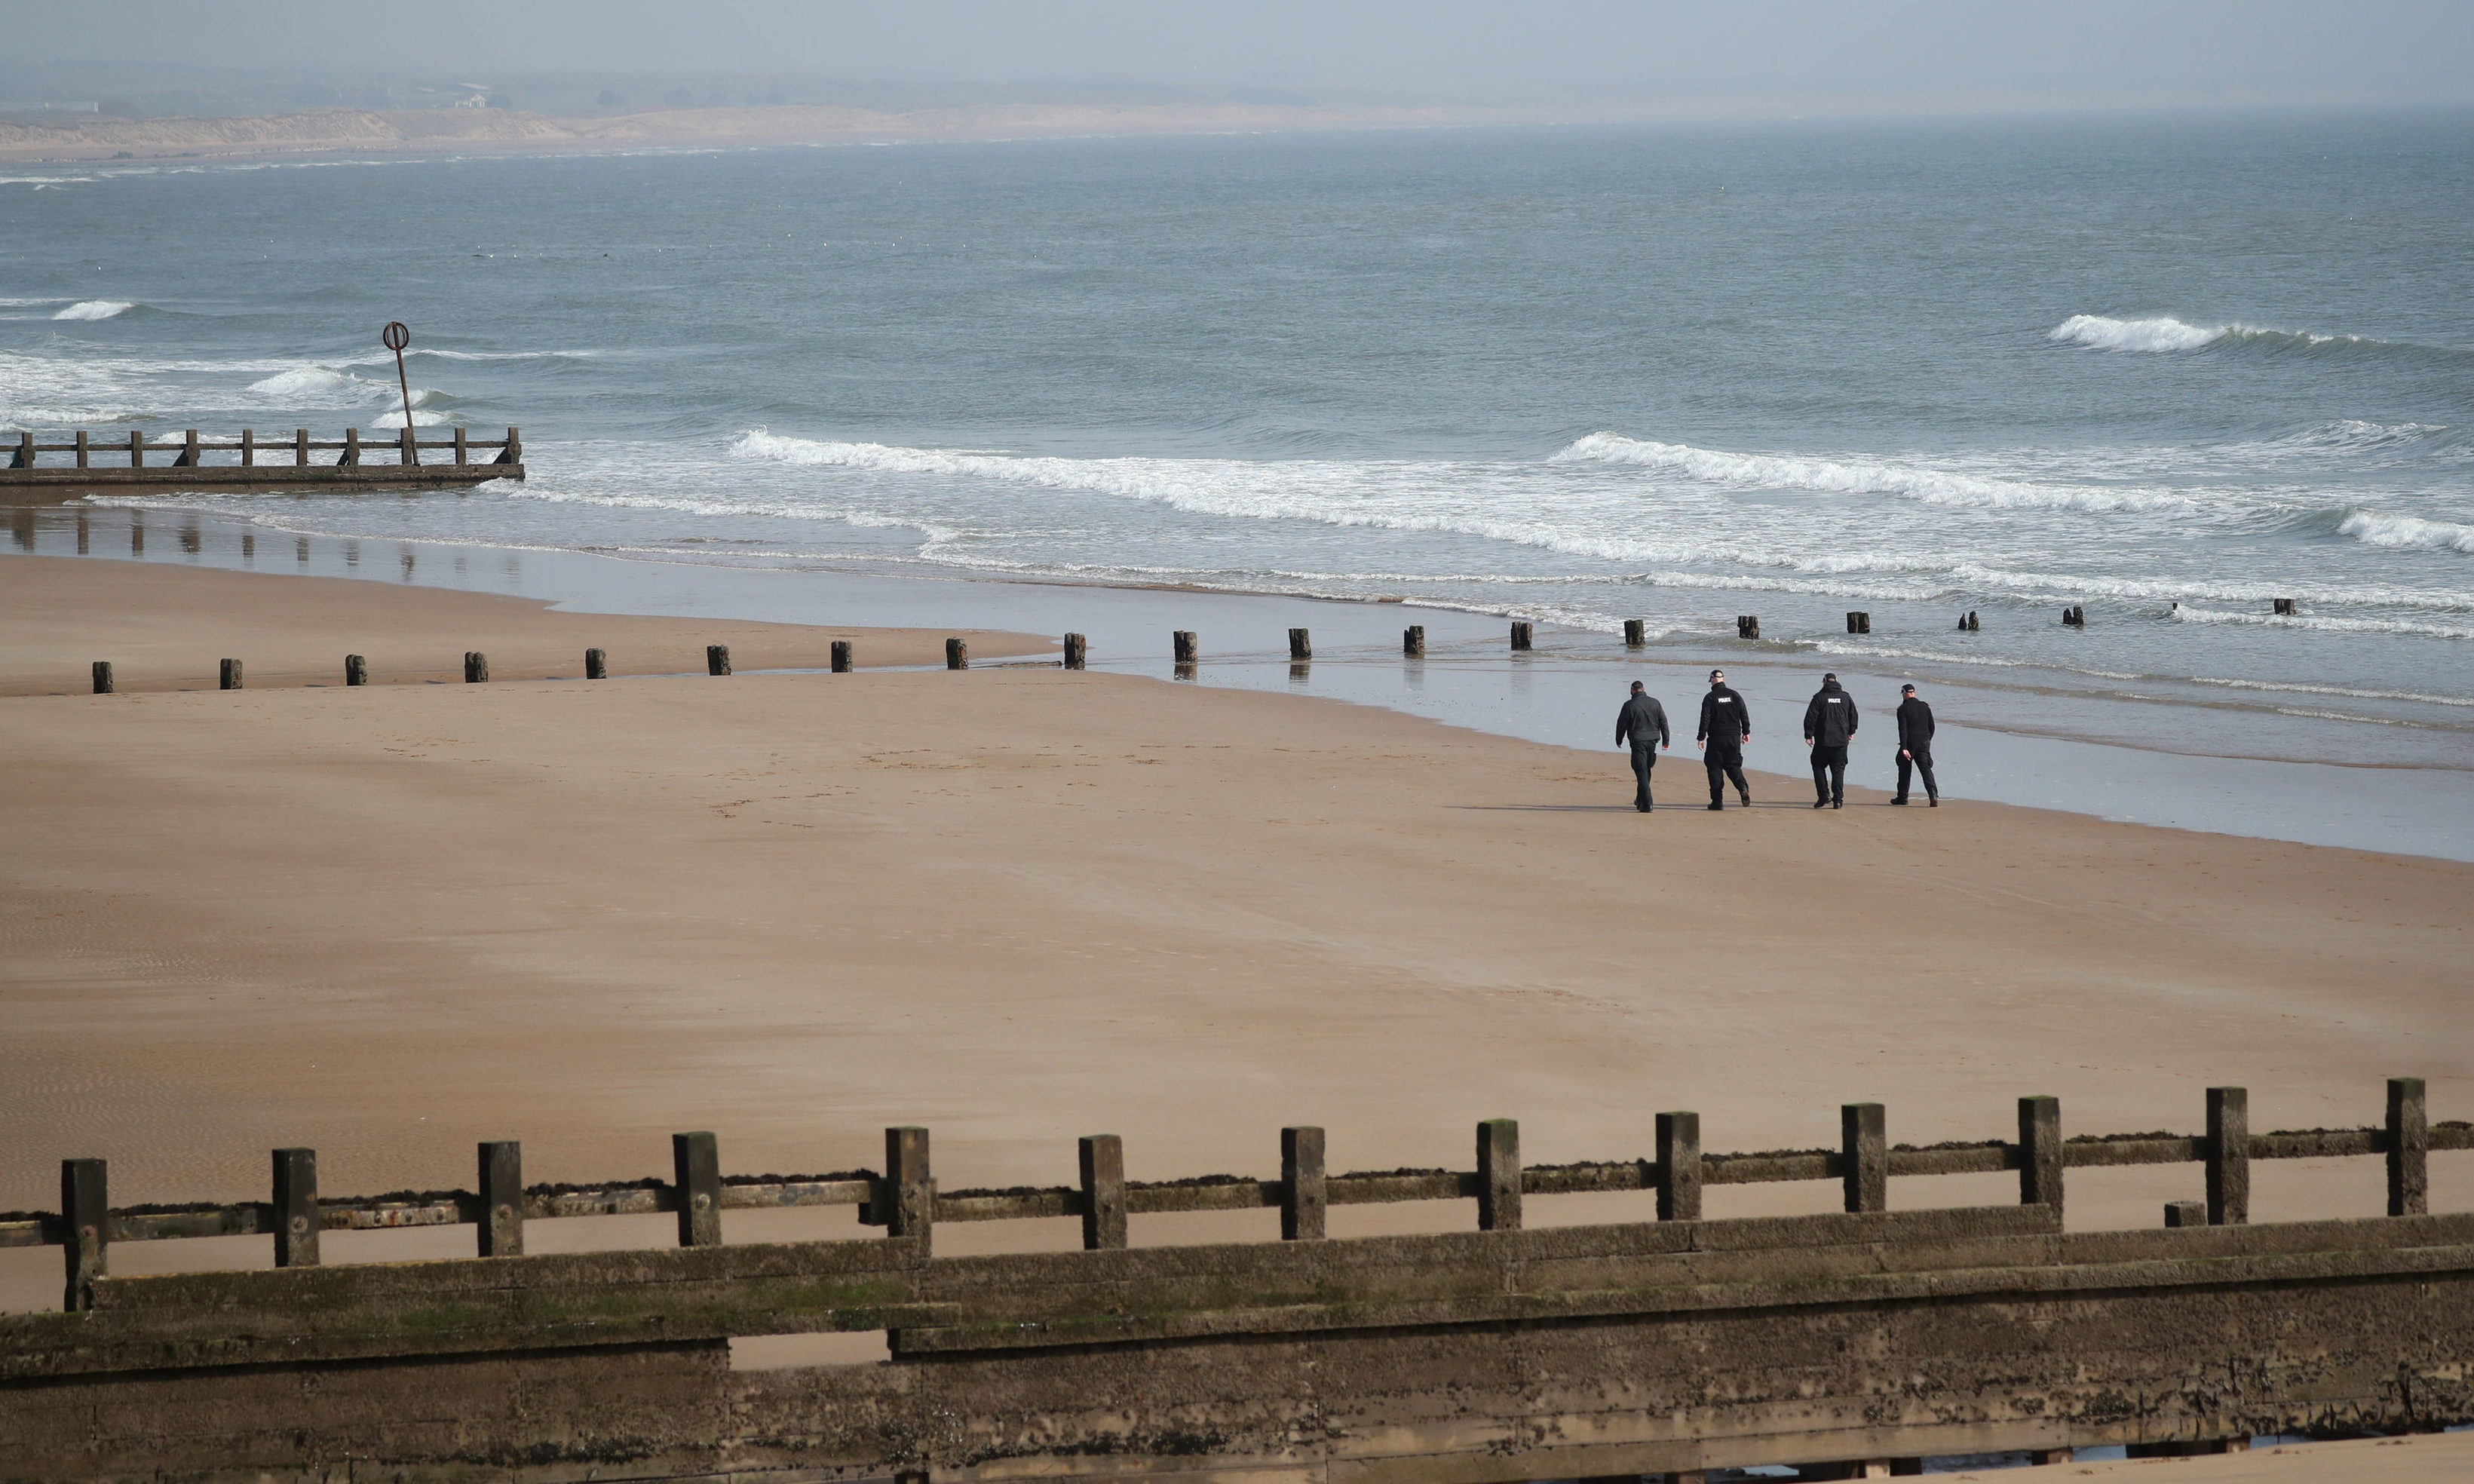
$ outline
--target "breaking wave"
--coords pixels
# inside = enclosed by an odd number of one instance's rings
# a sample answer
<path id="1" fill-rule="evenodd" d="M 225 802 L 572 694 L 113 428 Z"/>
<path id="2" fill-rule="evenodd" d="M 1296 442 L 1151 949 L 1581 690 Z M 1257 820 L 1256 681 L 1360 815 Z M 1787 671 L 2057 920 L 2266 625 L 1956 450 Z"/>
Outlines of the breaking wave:
<path id="1" fill-rule="evenodd" d="M 1550 462 L 1601 462 L 1657 469 L 1710 483 L 1741 488 L 1797 489 L 1830 493 L 1890 494 L 1940 505 L 1983 508 L 2039 508 L 2097 511 L 2148 510 L 2190 506 L 2195 502 L 2182 494 L 2145 488 L 2113 489 L 2049 485 L 1942 471 L 1924 466 L 1865 459 L 1837 460 L 1790 455 L 1748 454 L 1629 438 L 1610 431 L 1584 436 L 1552 456 Z"/>
<path id="2" fill-rule="evenodd" d="M 135 302 L 105 300 L 88 300 L 72 304 L 61 309 L 50 317 L 57 321 L 100 321 L 114 318 L 135 307 Z"/>
<path id="3" fill-rule="evenodd" d="M 2106 350 L 2154 353 L 2195 350 L 2219 340 L 2238 327 L 2198 327 L 2171 317 L 2125 319 L 2081 313 L 2071 317 L 2049 332 L 2048 339 Z"/>
<path id="4" fill-rule="evenodd" d="M 2356 510 L 2346 515 L 2337 527 L 2338 532 L 2371 547 L 2449 550 L 2474 554 L 2474 524 L 2432 520 L 2410 516 Z"/>

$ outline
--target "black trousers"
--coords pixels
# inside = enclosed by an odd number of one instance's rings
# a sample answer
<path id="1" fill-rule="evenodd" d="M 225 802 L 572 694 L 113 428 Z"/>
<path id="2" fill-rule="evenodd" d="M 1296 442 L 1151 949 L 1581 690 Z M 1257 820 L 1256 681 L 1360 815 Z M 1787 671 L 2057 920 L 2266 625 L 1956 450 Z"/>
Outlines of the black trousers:
<path id="1" fill-rule="evenodd" d="M 1909 796 L 1911 770 L 1921 770 L 1923 785 L 1929 799 L 1937 799 L 1938 793 L 1934 776 L 1932 760 L 1928 750 L 1912 750 L 1912 758 L 1904 750 L 1896 760 L 1897 777 L 1896 798 L 1904 802 Z"/>
<path id="2" fill-rule="evenodd" d="M 1835 746 L 1814 746 L 1811 753 L 1812 772 L 1818 802 L 1842 803 L 1848 748 L 1842 744 Z"/>
<path id="3" fill-rule="evenodd" d="M 1723 804 L 1724 786 L 1729 782 L 1733 783 L 1741 798 L 1749 798 L 1749 790 L 1739 760 L 1705 760 L 1705 766 L 1708 774 L 1710 803 Z"/>
<path id="4" fill-rule="evenodd" d="M 1632 766 L 1637 781 L 1636 808 L 1646 812 L 1653 807 L 1652 773 L 1656 761 L 1656 748 L 1636 746 L 1632 750 Z"/>

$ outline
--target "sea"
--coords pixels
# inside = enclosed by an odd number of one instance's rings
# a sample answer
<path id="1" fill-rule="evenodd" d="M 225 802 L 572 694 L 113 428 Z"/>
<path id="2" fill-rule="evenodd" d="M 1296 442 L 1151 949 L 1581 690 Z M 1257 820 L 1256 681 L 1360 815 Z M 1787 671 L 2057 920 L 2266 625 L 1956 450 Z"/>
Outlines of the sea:
<path id="1" fill-rule="evenodd" d="M 1968 727 L 2176 757 L 2390 771 L 2389 792 L 2474 778 L 2474 112 L 2230 111 L 1081 138 L 576 156 L 12 166 L 0 182 L 0 427 L 289 436 L 400 427 L 404 396 L 379 327 L 403 321 L 412 422 L 521 432 L 529 478 L 423 496 L 178 494 L 95 503 L 311 541 L 433 553 L 418 579 L 478 584 L 446 550 L 634 564 L 650 588 L 761 572 L 820 596 L 907 577 L 957 596 L 1058 585 L 1173 595 L 1264 595 L 1349 605 L 1348 641 L 1397 669 L 1397 629 L 1424 615 L 1465 655 L 1502 664 L 1505 620 L 1535 622 L 1544 652 L 1665 668 L 1681 714 L 1711 663 L 1758 670 L 1792 704 L 1823 669 L 1919 682 Z M 2473 815 L 2438 827 L 2443 855 L 2474 852 Z M 1592 691 L 1583 735 L 1613 723 Z"/>

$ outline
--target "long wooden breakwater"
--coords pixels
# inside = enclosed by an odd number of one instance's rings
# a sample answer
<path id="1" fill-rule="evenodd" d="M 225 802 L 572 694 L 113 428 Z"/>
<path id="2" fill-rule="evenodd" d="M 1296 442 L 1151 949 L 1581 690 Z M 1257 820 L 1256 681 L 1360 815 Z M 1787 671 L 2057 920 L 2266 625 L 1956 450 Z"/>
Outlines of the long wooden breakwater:
<path id="1" fill-rule="evenodd" d="M 392 437 L 365 441 L 357 427 L 347 427 L 341 440 L 311 438 L 309 429 L 298 428 L 289 439 L 260 441 L 253 427 L 227 441 L 204 441 L 197 429 L 186 429 L 178 440 L 152 440 L 141 429 L 102 435 L 77 429 L 70 441 L 41 441 L 34 431 L 20 430 L 12 444 L 0 443 L 8 457 L 0 467 L 0 492 L 38 490 L 56 494 L 145 487 L 233 489 L 427 487 L 471 485 L 493 479 L 525 477 L 520 428 L 509 426 L 502 438 L 476 438 L 460 426 L 447 438 L 422 438 L 408 426 Z"/>
<path id="2" fill-rule="evenodd" d="M 1658 1114 L 1654 1156 L 1560 1166 L 1527 1166 L 1510 1119 L 1477 1124 L 1474 1168 L 1325 1174 L 1322 1129 L 1282 1130 L 1280 1177 L 1130 1180 L 1115 1135 L 1080 1139 L 1075 1185 L 940 1190 L 925 1128 L 887 1129 L 884 1167 L 808 1177 L 724 1177 L 713 1134 L 674 1135 L 671 1175 L 594 1186 L 524 1185 L 517 1145 L 481 1144 L 476 1190 L 322 1199 L 313 1151 L 277 1150 L 268 1203 L 110 1208 L 100 1160 L 64 1161 L 62 1210 L 7 1218 L 0 1240 L 63 1245 L 69 1311 L 0 1316 L 0 1425 L 19 1473 L 54 1479 L 384 1476 L 395 1481 L 643 1479 L 983 1481 L 1052 1478 L 1281 1484 L 1468 1484 L 1562 1478 L 1701 1484 L 1708 1470 L 1786 1464 L 1807 1480 L 1923 1472 L 1925 1458 L 2011 1450 L 2022 1463 L 2063 1464 L 2093 1444 L 2154 1453 L 2229 1450 L 2261 1434 L 2409 1433 L 2474 1422 L 2474 1215 L 2427 1213 L 2428 1155 L 2474 1148 L 2474 1127 L 2428 1121 L 2421 1083 L 2392 1079 L 2380 1125 L 2253 1134 L 2243 1088 L 2210 1089 L 2204 1133 L 2062 1137 L 2055 1099 L 2019 1099 L 2016 1139 L 1893 1147 L 1880 1104 L 1845 1106 L 1838 1149 L 1705 1154 L 1693 1113 Z M 2247 1177 L 2256 1158 L 2385 1156 L 2388 1216 L 2251 1225 Z M 2163 1230 L 2064 1233 L 2067 1168 L 2198 1162 L 2205 1200 L 2169 1204 Z M 109 1277 L 112 1242 L 242 1232 L 272 1238 L 277 1269 Z M 322 1230 L 460 1223 L 477 1228 L 476 1258 L 324 1266 Z M 674 1211 L 677 1249 L 524 1254 L 529 1219 Z M 1128 1215 L 1278 1207 L 1283 1241 L 1137 1249 L 1128 1242 Z M 724 1209 L 856 1204 L 882 1238 L 726 1245 Z M 1084 1252 L 934 1256 L 938 1222 L 1079 1216 Z M 890 1363 L 735 1370 L 734 1338 L 883 1330 Z M 1476 1231 L 1329 1239 L 1323 1215 L 1334 1204 L 1471 1200 Z M 1844 1213 L 1709 1220 L 1706 1185 L 1835 1180 Z M 1890 1211 L 1892 1177 L 2016 1171 L 2019 1204 Z M 1655 1189 L 1657 1221 L 1543 1229 L 1523 1226 L 1523 1197 Z"/>
<path id="3" fill-rule="evenodd" d="M 1322 1239 L 1329 1205 L 1474 1200 L 1479 1230 L 1518 1229 L 1525 1195 L 1654 1191 L 1659 1221 L 1700 1221 L 1706 1186 L 1836 1180 L 1848 1213 L 1884 1212 L 1890 1178 L 2016 1172 L 2022 1204 L 2061 1206 L 2066 1169 L 2196 1163 L 2204 1168 L 2201 1196 L 2166 1205 L 2166 1227 L 2247 1225 L 2251 1165 L 2254 1160 L 2385 1156 L 2389 1217 L 2427 1212 L 2429 1153 L 2474 1150 L 2474 1122 L 2429 1123 L 2422 1079 L 2389 1079 L 2384 1123 L 2359 1128 L 2251 1132 L 2246 1088 L 2212 1087 L 2205 1094 L 2205 1132 L 2061 1135 L 2057 1098 L 2020 1098 L 2015 1140 L 1953 1141 L 1926 1147 L 1888 1144 L 1883 1104 L 1842 1106 L 1840 1147 L 1729 1154 L 1703 1152 L 1697 1112 L 1657 1113 L 1652 1156 L 1536 1167 L 1521 1163 L 1516 1121 L 1497 1118 L 1478 1124 L 1475 1170 L 1410 1169 L 1326 1175 L 1322 1128 L 1283 1129 L 1278 1180 L 1222 1175 L 1128 1180 L 1121 1136 L 1102 1133 L 1078 1140 L 1078 1185 L 938 1190 L 930 1172 L 927 1129 L 887 1129 L 885 1167 L 813 1175 L 722 1175 L 716 1135 L 702 1131 L 672 1135 L 672 1178 L 524 1185 L 519 1141 L 482 1142 L 475 1188 L 330 1199 L 319 1194 L 314 1149 L 276 1149 L 269 1201 L 110 1206 L 105 1159 L 63 1159 L 60 1211 L 0 1213 L 0 1247 L 63 1246 L 67 1309 L 89 1308 L 112 1242 L 259 1234 L 273 1237 L 278 1267 L 318 1265 L 320 1231 L 475 1225 L 478 1256 L 521 1254 L 526 1220 L 677 1212 L 681 1247 L 718 1245 L 722 1209 L 857 1205 L 861 1223 L 923 1237 L 935 1223 L 1080 1217 L 1086 1250 L 1125 1248 L 1128 1215 L 1278 1208 L 1284 1240 Z"/>

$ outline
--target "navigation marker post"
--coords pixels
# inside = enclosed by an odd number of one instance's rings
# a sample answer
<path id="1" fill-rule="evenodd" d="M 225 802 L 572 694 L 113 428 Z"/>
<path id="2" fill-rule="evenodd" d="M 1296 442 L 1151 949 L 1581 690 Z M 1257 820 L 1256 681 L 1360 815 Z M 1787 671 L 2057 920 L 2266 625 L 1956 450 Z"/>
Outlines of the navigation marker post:
<path id="1" fill-rule="evenodd" d="M 400 389 L 402 395 L 405 422 L 404 459 L 417 465 L 419 460 L 417 446 L 413 439 L 414 421 L 409 401 L 408 381 L 403 363 L 402 353 L 409 343 L 409 329 L 403 323 L 391 321 L 382 329 L 382 343 L 394 353 L 399 371 Z"/>

